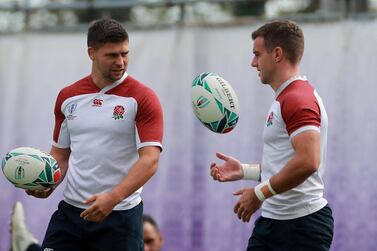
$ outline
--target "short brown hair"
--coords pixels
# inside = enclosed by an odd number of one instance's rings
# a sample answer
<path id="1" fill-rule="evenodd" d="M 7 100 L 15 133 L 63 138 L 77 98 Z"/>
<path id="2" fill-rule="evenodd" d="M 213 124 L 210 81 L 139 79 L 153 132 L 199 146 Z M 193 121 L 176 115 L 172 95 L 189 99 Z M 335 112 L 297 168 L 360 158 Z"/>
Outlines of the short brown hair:
<path id="1" fill-rule="evenodd" d="M 280 21 L 275 21 L 265 24 L 256 30 L 252 34 L 252 39 L 254 40 L 258 37 L 263 37 L 264 39 L 265 46 L 268 52 L 270 52 L 276 47 L 281 47 L 285 53 L 288 59 L 292 65 L 299 63 L 302 57 L 304 49 L 304 36 L 302 31 L 298 25 L 294 22 L 289 20 L 278 20 Z"/>
<path id="2" fill-rule="evenodd" d="M 129 40 L 128 33 L 120 23 L 112 19 L 101 19 L 93 22 L 90 26 L 88 30 L 87 39 L 87 43 L 88 47 L 92 47 L 96 49 L 109 42 L 114 43 L 121 42 Z"/>

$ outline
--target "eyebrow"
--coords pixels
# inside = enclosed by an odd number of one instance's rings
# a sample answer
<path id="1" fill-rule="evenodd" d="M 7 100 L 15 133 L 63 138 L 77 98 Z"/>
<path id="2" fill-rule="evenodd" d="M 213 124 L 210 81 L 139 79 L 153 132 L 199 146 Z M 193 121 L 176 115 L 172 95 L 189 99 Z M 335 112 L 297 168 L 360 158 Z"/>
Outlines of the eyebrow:
<path id="1" fill-rule="evenodd" d="M 110 52 L 104 54 L 106 55 L 115 55 L 124 54 L 128 54 L 129 53 L 129 49 L 128 51 L 120 52 Z"/>

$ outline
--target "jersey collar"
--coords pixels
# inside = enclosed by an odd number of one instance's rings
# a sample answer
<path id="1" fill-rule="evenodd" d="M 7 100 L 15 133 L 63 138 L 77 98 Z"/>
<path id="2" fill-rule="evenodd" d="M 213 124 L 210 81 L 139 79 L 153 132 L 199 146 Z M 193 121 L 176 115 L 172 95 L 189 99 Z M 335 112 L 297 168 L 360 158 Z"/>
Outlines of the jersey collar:
<path id="1" fill-rule="evenodd" d="M 306 76 L 301 76 L 297 75 L 295 76 L 294 76 L 287 80 L 278 88 L 276 92 L 275 97 L 278 97 L 283 90 L 290 84 L 295 81 L 298 80 L 306 81 L 307 80 Z"/>
<path id="2" fill-rule="evenodd" d="M 121 79 L 118 80 L 111 84 L 106 86 L 100 90 L 100 93 L 104 93 L 117 86 L 120 84 L 127 78 L 128 74 L 126 71 L 121 78 Z"/>

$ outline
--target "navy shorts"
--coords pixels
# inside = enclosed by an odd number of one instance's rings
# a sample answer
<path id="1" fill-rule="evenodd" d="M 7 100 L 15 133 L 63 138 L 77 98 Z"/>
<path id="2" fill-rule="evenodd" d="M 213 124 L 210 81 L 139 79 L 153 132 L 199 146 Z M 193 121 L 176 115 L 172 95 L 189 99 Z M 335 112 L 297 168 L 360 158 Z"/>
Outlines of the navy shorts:
<path id="1" fill-rule="evenodd" d="M 113 211 L 103 222 L 99 223 L 91 222 L 83 220 L 80 215 L 84 210 L 73 206 L 61 200 L 58 206 L 58 210 L 52 215 L 42 246 L 42 250 L 67 251 L 131 251 L 143 251 L 143 206 L 142 202 L 132 209 L 119 211 Z"/>
<path id="2" fill-rule="evenodd" d="M 327 205 L 325 207 L 318 211 L 309 215 L 295 219 L 289 220 L 277 220 L 261 217 L 256 220 L 253 233 L 249 240 L 247 251 L 328 251 L 331 245 L 333 236 L 333 225 L 334 225 L 331 208 Z"/>

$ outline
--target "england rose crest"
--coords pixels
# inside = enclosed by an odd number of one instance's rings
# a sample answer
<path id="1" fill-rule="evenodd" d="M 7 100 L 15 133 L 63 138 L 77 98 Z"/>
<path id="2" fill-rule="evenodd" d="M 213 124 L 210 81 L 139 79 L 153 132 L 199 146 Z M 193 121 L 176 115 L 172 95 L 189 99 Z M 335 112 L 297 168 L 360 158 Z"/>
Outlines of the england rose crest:
<path id="1" fill-rule="evenodd" d="M 111 117 L 115 119 L 116 120 L 125 118 L 123 116 L 125 112 L 125 108 L 121 105 L 118 105 L 114 107 L 113 117 Z"/>

